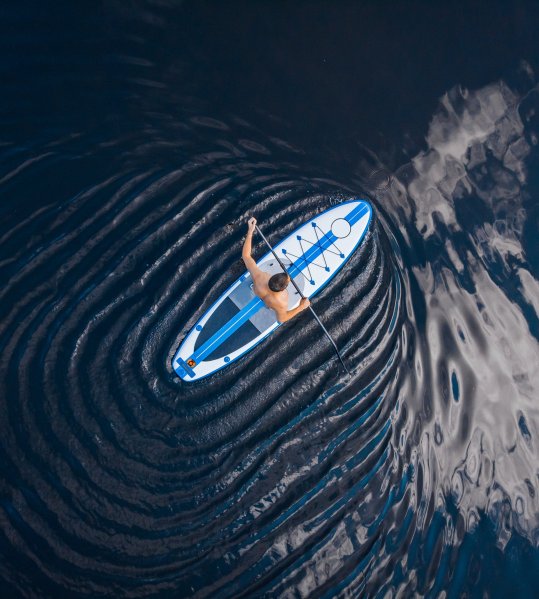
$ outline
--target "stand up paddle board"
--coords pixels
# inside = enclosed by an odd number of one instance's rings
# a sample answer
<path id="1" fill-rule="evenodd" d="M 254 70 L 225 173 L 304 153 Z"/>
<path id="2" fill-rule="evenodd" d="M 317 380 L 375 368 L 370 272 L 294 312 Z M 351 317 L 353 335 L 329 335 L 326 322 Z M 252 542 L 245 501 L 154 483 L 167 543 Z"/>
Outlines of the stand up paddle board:
<path id="1" fill-rule="evenodd" d="M 280 325 L 273 310 L 266 307 L 263 301 L 254 294 L 250 272 L 245 272 L 236 282 L 229 287 L 205 313 L 186 336 L 174 357 L 172 364 L 175 371 L 184 381 L 193 382 L 209 376 L 238 359 L 261 342 Z M 372 208 L 367 201 L 360 199 L 345 202 L 326 210 L 300 227 L 273 248 L 306 298 L 311 298 L 330 282 L 349 259 L 364 238 L 372 218 Z M 270 251 L 257 262 L 258 267 L 271 274 L 282 272 L 282 268 Z M 293 309 L 299 304 L 301 297 L 291 282 L 288 287 L 289 301 L 288 310 Z"/>

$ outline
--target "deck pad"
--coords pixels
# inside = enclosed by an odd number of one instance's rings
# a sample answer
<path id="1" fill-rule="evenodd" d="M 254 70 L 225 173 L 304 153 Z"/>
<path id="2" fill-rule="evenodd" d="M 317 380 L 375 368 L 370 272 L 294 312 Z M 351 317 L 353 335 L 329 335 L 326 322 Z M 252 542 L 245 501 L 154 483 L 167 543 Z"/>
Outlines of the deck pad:
<path id="1" fill-rule="evenodd" d="M 183 340 L 173 360 L 173 368 L 182 379 L 190 382 L 209 376 L 239 358 L 262 341 L 280 325 L 273 310 L 269 309 L 253 292 L 251 275 L 246 271 L 234 284 L 230 286 L 200 319 Z M 340 204 L 321 213 L 300 227 L 273 248 L 304 295 L 310 298 L 327 285 L 351 256 L 366 234 L 372 217 L 372 208 L 366 200 L 353 200 Z M 264 271 L 273 274 L 283 271 L 272 253 L 268 253 L 256 263 Z M 291 282 L 287 288 L 289 296 L 288 308 L 292 309 L 299 304 L 300 296 Z"/>

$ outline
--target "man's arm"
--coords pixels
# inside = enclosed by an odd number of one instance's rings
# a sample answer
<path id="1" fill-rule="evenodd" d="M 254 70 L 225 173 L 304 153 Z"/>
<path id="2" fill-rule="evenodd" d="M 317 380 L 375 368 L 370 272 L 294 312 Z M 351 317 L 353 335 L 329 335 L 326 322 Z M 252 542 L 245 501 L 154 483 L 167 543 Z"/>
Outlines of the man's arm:
<path id="1" fill-rule="evenodd" d="M 310 306 L 310 300 L 306 298 L 302 298 L 299 305 L 295 308 L 289 311 L 283 310 L 276 310 L 277 318 L 280 323 L 283 323 L 295 317 L 299 313 L 306 309 Z"/>
<path id="2" fill-rule="evenodd" d="M 259 269 L 251 255 L 252 247 L 252 238 L 256 223 L 256 219 L 253 217 L 251 217 L 248 222 L 248 230 L 246 238 L 243 246 L 242 253 L 242 258 L 244 262 L 247 269 L 250 273 L 253 278 L 261 273 L 260 269 Z"/>

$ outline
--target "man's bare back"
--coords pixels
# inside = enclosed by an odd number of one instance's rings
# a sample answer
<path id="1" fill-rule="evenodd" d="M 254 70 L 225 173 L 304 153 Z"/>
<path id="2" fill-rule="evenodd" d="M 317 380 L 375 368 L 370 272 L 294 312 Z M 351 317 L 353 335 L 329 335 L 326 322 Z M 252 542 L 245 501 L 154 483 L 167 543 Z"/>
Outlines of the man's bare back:
<path id="1" fill-rule="evenodd" d="M 251 255 L 252 238 L 256 223 L 256 218 L 250 218 L 248 222 L 248 232 L 243 246 L 242 255 L 243 260 L 253 280 L 253 292 L 261 299 L 262 299 L 267 307 L 273 309 L 279 322 L 285 322 L 310 306 L 310 302 L 307 298 L 302 298 L 298 307 L 288 311 L 288 292 L 286 287 L 290 281 L 289 276 L 284 273 L 277 275 L 271 275 L 261 270 L 257 265 Z"/>

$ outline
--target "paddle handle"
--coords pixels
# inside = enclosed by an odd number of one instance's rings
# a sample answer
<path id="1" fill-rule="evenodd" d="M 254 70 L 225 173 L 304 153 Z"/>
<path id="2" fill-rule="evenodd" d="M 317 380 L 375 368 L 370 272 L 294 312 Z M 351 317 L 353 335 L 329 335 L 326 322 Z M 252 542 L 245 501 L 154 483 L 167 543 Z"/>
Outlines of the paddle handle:
<path id="1" fill-rule="evenodd" d="M 301 290 L 289 273 L 287 269 L 278 256 L 262 232 L 257 224 L 254 225 L 256 229 L 285 273 L 289 275 L 291 283 L 292 283 L 301 297 L 302 298 L 306 299 Z M 309 309 L 333 346 L 336 353 L 346 373 L 350 376 L 350 373 L 345 364 L 335 342 L 321 321 L 311 305 L 309 305 Z"/>

